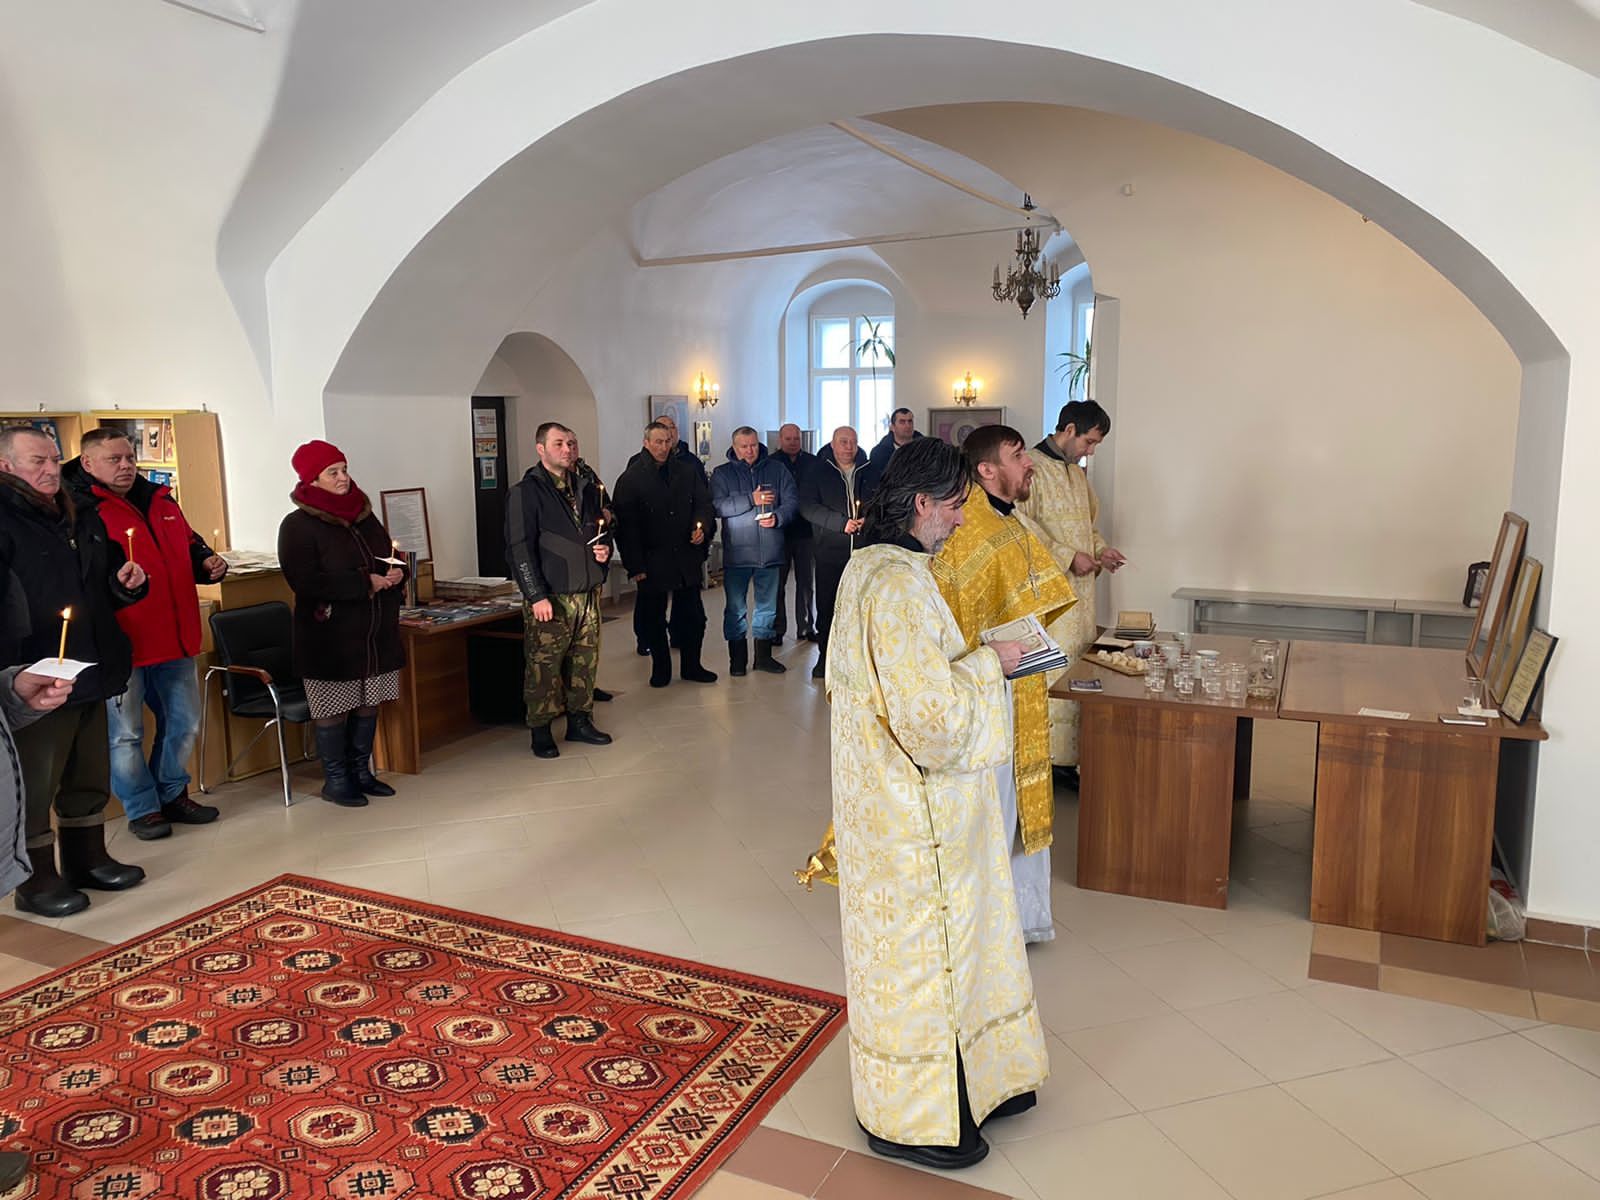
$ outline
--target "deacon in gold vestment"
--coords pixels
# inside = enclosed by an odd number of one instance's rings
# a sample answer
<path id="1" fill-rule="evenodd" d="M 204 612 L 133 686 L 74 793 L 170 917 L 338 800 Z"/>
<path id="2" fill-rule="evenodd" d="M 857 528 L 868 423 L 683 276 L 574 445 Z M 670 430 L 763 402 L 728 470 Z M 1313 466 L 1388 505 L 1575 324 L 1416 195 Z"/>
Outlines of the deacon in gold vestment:
<path id="1" fill-rule="evenodd" d="M 899 449 L 866 510 L 865 547 L 856 550 L 841 580 L 825 671 L 831 709 L 833 804 L 849 1014 L 850 1064 L 854 1107 L 874 1152 L 940 1168 L 968 1167 L 988 1152 L 977 1123 L 1029 1109 L 1049 1067 L 1007 861 L 1011 832 L 1001 826 L 995 772 L 1009 763 L 1004 672 L 1017 666 L 1023 647 L 1014 641 L 974 649 L 954 620 L 930 573 L 928 556 L 961 521 L 970 475 L 958 451 L 931 437 Z"/>
<path id="2" fill-rule="evenodd" d="M 1048 625 L 1075 603 L 1071 586 L 1044 546 L 1013 512 L 1013 506 L 1029 496 L 1034 469 L 1021 433 L 997 424 L 978 429 L 968 436 L 962 450 L 977 479 L 964 512 L 966 519 L 931 562 L 932 573 L 970 649 L 980 644 L 980 632 L 1029 615 Z M 1046 678 L 1040 673 L 1011 682 L 1011 722 L 1014 738 L 1012 764 L 998 781 L 1003 820 L 1009 836 L 1016 833 L 1011 868 L 1027 942 L 1050 941 L 1054 936 L 1050 894 L 1050 847 L 1053 836 L 1054 799 Z"/>
<path id="3" fill-rule="evenodd" d="M 1095 607 L 1095 585 L 1101 569 L 1115 572 L 1126 562 L 1121 552 L 1108 546 L 1096 527 L 1099 503 L 1080 460 L 1090 456 L 1110 430 L 1110 418 L 1103 408 L 1093 401 L 1076 401 L 1063 406 L 1059 414 L 1056 433 L 1038 442 L 1034 459 L 1036 471 L 1030 495 L 1017 503 L 1017 512 L 1034 528 L 1062 571 L 1068 574 L 1078 602 L 1049 625 L 1049 632 L 1070 659 L 1077 659 L 1098 634 Z M 1053 698 L 1049 700 L 1051 762 L 1060 767 L 1076 768 L 1078 760 L 1079 703 Z"/>

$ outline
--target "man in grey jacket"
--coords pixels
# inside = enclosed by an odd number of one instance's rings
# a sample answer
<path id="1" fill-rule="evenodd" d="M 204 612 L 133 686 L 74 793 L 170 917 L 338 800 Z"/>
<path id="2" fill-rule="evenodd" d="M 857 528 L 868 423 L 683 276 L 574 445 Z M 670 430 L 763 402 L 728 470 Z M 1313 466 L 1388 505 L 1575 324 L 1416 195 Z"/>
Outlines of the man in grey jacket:
<path id="1" fill-rule="evenodd" d="M 64 705 L 72 692 L 72 682 L 31 674 L 18 665 L 0 672 L 0 751 L 0 869 L 0 896 L 27 880 L 32 872 L 27 846 L 22 769 L 10 731 L 32 723 L 41 716 Z M 0 1151 L 0 1192 L 8 1192 L 24 1179 L 31 1156 L 24 1152 Z"/>

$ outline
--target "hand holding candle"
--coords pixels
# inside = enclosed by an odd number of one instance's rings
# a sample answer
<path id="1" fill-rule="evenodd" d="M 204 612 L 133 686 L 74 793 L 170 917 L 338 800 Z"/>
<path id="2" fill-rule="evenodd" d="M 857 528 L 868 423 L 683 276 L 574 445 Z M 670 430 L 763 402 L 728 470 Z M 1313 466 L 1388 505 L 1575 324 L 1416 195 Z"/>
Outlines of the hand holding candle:
<path id="1" fill-rule="evenodd" d="M 704 532 L 703 523 L 700 519 L 695 522 L 695 528 L 690 540 L 692 544 L 697 545 L 702 544 L 704 540 Z"/>
<path id="2" fill-rule="evenodd" d="M 128 527 L 125 531 L 128 547 L 128 557 L 129 561 L 133 561 L 134 557 L 134 541 L 135 527 Z"/>

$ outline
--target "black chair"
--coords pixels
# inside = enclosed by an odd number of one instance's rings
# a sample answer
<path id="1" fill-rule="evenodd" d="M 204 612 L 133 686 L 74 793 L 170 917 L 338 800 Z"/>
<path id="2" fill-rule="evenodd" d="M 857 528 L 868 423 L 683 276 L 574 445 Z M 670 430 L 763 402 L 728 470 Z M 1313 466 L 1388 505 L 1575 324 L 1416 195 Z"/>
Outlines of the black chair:
<path id="1" fill-rule="evenodd" d="M 222 783 L 235 782 L 262 772 L 234 775 L 234 768 L 270 728 L 276 732 L 285 806 L 292 804 L 289 769 L 283 733 L 284 722 L 303 724 L 302 762 L 312 759 L 307 738 L 311 718 L 303 684 L 292 664 L 292 621 L 290 608 L 280 601 L 214 612 L 209 618 L 219 664 L 208 668 L 203 683 L 199 788 L 202 793 L 210 792 L 205 781 L 205 743 L 211 676 L 220 673 L 223 699 L 234 716 L 267 720 L 267 723 L 227 767 Z"/>

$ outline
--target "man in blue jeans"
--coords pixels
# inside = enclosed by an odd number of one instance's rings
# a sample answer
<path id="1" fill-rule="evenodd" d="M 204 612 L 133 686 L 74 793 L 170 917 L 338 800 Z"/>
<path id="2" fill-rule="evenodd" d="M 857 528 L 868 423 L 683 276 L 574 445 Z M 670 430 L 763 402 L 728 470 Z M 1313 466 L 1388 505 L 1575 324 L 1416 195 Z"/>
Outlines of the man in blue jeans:
<path id="1" fill-rule="evenodd" d="M 798 508 L 797 490 L 790 470 L 768 456 L 754 428 L 745 425 L 734 431 L 727 462 L 712 472 L 711 489 L 714 508 L 722 521 L 724 588 L 725 592 L 724 635 L 729 644 L 730 674 L 743 677 L 748 671 L 748 636 L 753 625 L 756 642 L 755 669 L 771 673 L 783 673 L 786 668 L 773 657 L 778 597 L 779 571 L 786 557 L 783 527 L 796 519 Z M 748 612 L 748 591 L 754 584 L 755 612 Z"/>
<path id="2" fill-rule="evenodd" d="M 190 528 L 169 487 L 152 484 L 137 473 L 135 450 L 127 436 L 103 427 L 83 434 L 80 458 L 63 469 L 64 482 L 76 491 L 93 493 L 109 534 L 118 540 L 149 577 L 149 593 L 141 602 L 118 610 L 117 619 L 133 648 L 133 670 L 125 693 L 107 701 L 112 789 L 121 802 L 133 833 L 144 841 L 170 836 L 173 823 L 202 824 L 216 820 L 220 810 L 189 798 L 189 764 L 200 723 L 200 696 L 195 657 L 202 645 L 197 584 L 216 582 L 227 573 L 227 564 Z M 148 762 L 143 751 L 145 707 L 155 715 L 156 734 Z"/>

